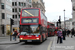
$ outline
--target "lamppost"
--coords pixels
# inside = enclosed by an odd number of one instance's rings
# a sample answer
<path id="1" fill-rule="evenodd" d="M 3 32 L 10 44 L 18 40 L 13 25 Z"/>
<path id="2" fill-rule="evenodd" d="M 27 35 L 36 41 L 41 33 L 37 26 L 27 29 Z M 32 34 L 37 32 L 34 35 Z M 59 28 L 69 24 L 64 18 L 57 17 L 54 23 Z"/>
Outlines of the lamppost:
<path id="1" fill-rule="evenodd" d="M 63 10 L 64 12 L 64 30 L 66 28 L 65 19 L 65 9 Z"/>

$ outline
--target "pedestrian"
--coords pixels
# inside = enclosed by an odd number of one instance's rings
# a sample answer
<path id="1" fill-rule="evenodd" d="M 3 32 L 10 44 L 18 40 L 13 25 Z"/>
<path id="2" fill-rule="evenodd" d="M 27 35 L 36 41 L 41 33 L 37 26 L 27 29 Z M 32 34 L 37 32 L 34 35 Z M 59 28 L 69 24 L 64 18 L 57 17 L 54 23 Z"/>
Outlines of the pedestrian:
<path id="1" fill-rule="evenodd" d="M 73 37 L 75 32 L 74 31 L 74 27 L 71 31 L 71 39 Z"/>
<path id="2" fill-rule="evenodd" d="M 67 35 L 69 38 L 70 31 L 71 30 L 67 30 Z"/>
<path id="3" fill-rule="evenodd" d="M 66 30 L 64 28 L 62 32 L 63 36 L 63 40 L 66 40 L 66 37 L 65 39 L 66 35 Z"/>
<path id="4" fill-rule="evenodd" d="M 13 40 L 15 40 L 14 33 L 14 29 L 12 35 L 13 36 Z"/>
<path id="5" fill-rule="evenodd" d="M 13 33 L 13 40 L 15 40 L 16 42 L 16 37 L 18 33 L 17 34 L 17 30 L 14 30 Z"/>
<path id="6" fill-rule="evenodd" d="M 57 45 L 60 40 L 60 43 L 62 43 L 62 38 L 63 38 L 61 29 L 60 28 L 57 32 Z"/>

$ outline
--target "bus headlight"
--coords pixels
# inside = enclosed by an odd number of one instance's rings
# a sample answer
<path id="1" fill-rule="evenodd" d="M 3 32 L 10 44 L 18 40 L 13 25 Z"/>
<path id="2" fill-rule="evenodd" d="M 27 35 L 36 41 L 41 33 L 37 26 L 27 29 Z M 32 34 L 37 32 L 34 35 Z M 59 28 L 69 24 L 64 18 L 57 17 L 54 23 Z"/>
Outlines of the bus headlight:
<path id="1" fill-rule="evenodd" d="M 35 38 L 38 40 L 39 40 L 39 38 Z"/>
<path id="2" fill-rule="evenodd" d="M 24 38 L 19 38 L 22 40 Z"/>

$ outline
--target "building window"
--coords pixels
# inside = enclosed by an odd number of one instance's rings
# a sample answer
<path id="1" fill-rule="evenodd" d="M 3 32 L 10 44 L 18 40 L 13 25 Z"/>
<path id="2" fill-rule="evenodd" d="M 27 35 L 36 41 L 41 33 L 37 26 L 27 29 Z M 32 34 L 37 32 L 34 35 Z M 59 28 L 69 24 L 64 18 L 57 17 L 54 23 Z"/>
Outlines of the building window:
<path id="1" fill-rule="evenodd" d="M 12 18 L 14 18 L 14 15 L 12 15 Z"/>
<path id="2" fill-rule="evenodd" d="M 5 28 L 3 24 L 2 27 L 2 34 L 4 34 Z"/>
<path id="3" fill-rule="evenodd" d="M 15 6 L 17 6 L 17 2 L 15 2 Z"/>
<path id="4" fill-rule="evenodd" d="M 20 1 L 19 3 L 19 7 L 21 5 Z"/>
<path id="5" fill-rule="evenodd" d="M 31 6 L 32 5 L 28 6 L 31 7 Z"/>
<path id="6" fill-rule="evenodd" d="M 14 2 L 12 2 L 12 6 L 14 6 Z"/>
<path id="7" fill-rule="evenodd" d="M 4 9 L 4 3 L 1 3 L 1 9 Z"/>
<path id="8" fill-rule="evenodd" d="M 19 8 L 19 12 L 21 12 L 21 8 Z"/>
<path id="9" fill-rule="evenodd" d="M 23 3 L 22 1 L 22 5 L 23 7 Z"/>
<path id="10" fill-rule="evenodd" d="M 15 12 L 17 12 L 17 8 L 15 8 Z"/>
<path id="11" fill-rule="evenodd" d="M 2 13 L 2 19 L 5 19 L 5 15 L 6 14 Z"/>
<path id="12" fill-rule="evenodd" d="M 24 6 L 26 6 L 26 3 L 24 3 Z"/>
<path id="13" fill-rule="evenodd" d="M 12 12 L 14 12 L 14 8 L 13 7 Z"/>
<path id="14" fill-rule="evenodd" d="M 22 1 L 21 6 L 23 6 L 23 2 Z"/>
<path id="15" fill-rule="evenodd" d="M 15 18 L 17 18 L 17 15 L 15 15 Z"/>

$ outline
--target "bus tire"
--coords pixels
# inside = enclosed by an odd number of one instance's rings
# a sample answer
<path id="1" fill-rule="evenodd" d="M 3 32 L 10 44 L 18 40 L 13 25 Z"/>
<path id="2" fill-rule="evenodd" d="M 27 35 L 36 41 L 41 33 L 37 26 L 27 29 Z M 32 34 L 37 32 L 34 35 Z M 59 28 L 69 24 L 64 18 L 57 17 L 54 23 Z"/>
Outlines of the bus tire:
<path id="1" fill-rule="evenodd" d="M 47 35 L 45 39 L 46 41 L 47 39 Z"/>
<path id="2" fill-rule="evenodd" d="M 20 39 L 19 42 L 22 42 Z"/>
<path id="3" fill-rule="evenodd" d="M 42 35 L 42 40 L 44 43 L 44 39 Z"/>

